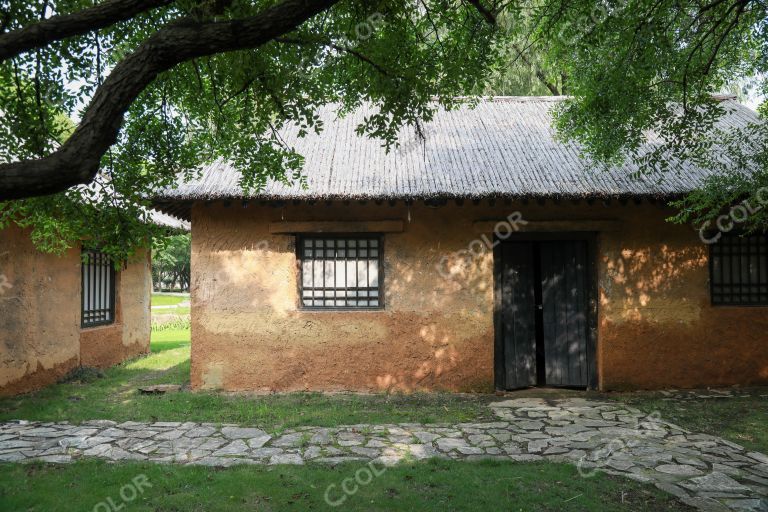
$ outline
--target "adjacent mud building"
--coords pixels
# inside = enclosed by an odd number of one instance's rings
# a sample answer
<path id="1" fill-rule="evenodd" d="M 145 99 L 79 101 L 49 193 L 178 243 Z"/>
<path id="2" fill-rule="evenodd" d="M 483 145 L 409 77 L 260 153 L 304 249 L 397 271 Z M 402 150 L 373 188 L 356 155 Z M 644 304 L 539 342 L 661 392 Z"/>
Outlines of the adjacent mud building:
<path id="1" fill-rule="evenodd" d="M 0 395 L 11 395 L 36 390 L 59 380 L 78 367 L 105 368 L 150 351 L 150 299 L 152 290 L 150 252 L 142 250 L 134 260 L 116 269 L 106 255 L 79 245 L 68 250 L 62 255 L 45 254 L 38 251 L 30 240 L 30 231 L 13 225 L 0 232 Z M 173 230 L 186 230 L 189 226 L 156 211 L 152 220 Z"/>

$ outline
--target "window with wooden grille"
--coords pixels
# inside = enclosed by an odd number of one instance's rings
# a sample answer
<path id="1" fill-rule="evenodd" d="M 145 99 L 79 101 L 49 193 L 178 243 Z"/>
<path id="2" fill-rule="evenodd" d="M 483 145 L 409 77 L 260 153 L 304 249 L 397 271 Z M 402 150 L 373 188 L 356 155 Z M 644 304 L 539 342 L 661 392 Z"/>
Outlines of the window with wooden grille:
<path id="1" fill-rule="evenodd" d="M 382 237 L 378 235 L 372 236 L 301 236 L 298 241 L 298 255 L 300 263 L 300 286 L 301 306 L 305 308 L 360 309 L 377 309 L 383 307 L 382 286 Z"/>
<path id="2" fill-rule="evenodd" d="M 724 232 L 719 240 L 710 246 L 710 268 L 711 300 L 713 305 L 768 305 L 768 237 L 763 234 L 757 235 L 741 236 Z"/>
<path id="3" fill-rule="evenodd" d="M 106 255 L 96 250 L 83 250 L 81 267 L 82 281 L 81 306 L 81 327 L 89 327 L 114 323 L 115 315 L 115 272 L 112 260 Z"/>

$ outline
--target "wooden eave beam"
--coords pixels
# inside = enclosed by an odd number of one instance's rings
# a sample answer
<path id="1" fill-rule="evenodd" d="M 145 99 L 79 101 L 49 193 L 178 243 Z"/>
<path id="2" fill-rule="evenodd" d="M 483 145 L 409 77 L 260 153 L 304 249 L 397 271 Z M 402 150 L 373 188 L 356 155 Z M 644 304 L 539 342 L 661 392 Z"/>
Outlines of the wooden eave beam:
<path id="1" fill-rule="evenodd" d="M 283 221 L 270 223 L 269 230 L 271 234 L 317 233 L 392 233 L 404 231 L 404 220 L 379 220 L 377 221 Z"/>
<path id="2" fill-rule="evenodd" d="M 515 224 L 517 231 L 522 232 L 593 232 L 616 231 L 621 230 L 621 222 L 615 219 L 581 220 L 527 220 L 523 219 Z M 481 220 L 473 222 L 473 229 L 475 233 L 490 233 L 494 231 L 499 223 L 504 223 L 509 224 L 509 221 L 502 219 L 496 220 Z"/>

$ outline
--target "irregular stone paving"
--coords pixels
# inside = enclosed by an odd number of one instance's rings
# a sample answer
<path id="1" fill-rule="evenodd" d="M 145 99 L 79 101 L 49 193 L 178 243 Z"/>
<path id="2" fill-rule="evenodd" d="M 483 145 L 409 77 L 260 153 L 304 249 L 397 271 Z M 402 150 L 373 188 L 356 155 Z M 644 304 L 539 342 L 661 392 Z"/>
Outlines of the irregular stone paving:
<path id="1" fill-rule="evenodd" d="M 768 393 L 755 394 L 743 389 L 736 388 L 734 389 L 718 389 L 696 390 L 661 390 L 657 392 L 662 396 L 662 400 L 672 401 L 685 400 L 720 399 L 741 398 L 759 397 L 762 398 L 768 398 Z"/>
<path id="2" fill-rule="evenodd" d="M 115 461 L 130 460 L 202 465 L 338 463 L 349 461 L 373 461 L 384 464 L 435 457 L 462 459 L 498 458 L 519 461 L 563 461 L 575 464 L 584 478 L 600 471 L 652 484 L 700 510 L 768 510 L 768 457 L 717 437 L 693 433 L 626 405 L 575 398 L 554 400 L 523 397 L 490 404 L 499 421 L 481 423 L 352 425 L 333 428 L 301 427 L 270 434 L 260 429 L 209 423 L 88 421 L 80 425 L 20 421 L 0 424 L 0 461 L 13 462 L 37 460 L 64 464 L 81 457 L 99 457 Z"/>

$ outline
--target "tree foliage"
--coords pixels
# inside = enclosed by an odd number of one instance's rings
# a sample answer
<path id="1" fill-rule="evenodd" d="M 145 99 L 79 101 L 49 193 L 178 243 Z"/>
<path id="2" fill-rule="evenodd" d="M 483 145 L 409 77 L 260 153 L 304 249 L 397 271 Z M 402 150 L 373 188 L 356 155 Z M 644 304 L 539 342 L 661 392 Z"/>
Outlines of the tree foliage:
<path id="1" fill-rule="evenodd" d="M 484 95 L 503 96 L 533 96 L 562 95 L 566 94 L 566 76 L 548 57 L 549 47 L 546 42 L 535 38 L 537 19 L 530 16 L 530 10 L 522 10 L 506 9 L 499 13 L 498 20 L 501 33 L 499 40 L 499 57 L 492 67 L 492 71 L 480 94 Z"/>
<path id="2" fill-rule="evenodd" d="M 191 177 L 202 164 L 226 157 L 241 171 L 241 186 L 256 189 L 268 180 L 301 181 L 302 158 L 280 136 L 282 127 L 295 123 L 306 133 L 324 129 L 315 113 L 322 105 L 337 104 L 341 116 L 367 101 L 380 109 L 359 127 L 360 135 L 375 137 L 391 148 L 398 127 L 429 119 L 438 106 L 452 108 L 456 96 L 482 92 L 570 94 L 554 120 L 562 138 L 575 140 L 598 162 L 613 163 L 630 157 L 661 181 L 674 159 L 686 159 L 719 171 L 705 189 L 680 201 L 678 221 L 702 221 L 713 218 L 736 201 L 752 198 L 767 183 L 765 129 L 758 124 L 736 134 L 712 130 L 723 111 L 711 94 L 748 79 L 767 94 L 766 3 L 756 0 L 581 0 L 316 0 L 110 0 L 94 6 L 87 0 L 0 0 L 3 15 L 0 21 L 0 198 L 58 193 L 0 204 L 0 223 L 17 222 L 31 226 L 45 249 L 57 250 L 78 238 L 90 237 L 113 249 L 116 260 L 129 255 L 122 247 L 148 243 L 146 224 L 137 220 L 151 190 L 171 184 L 179 172 Z M 70 186 L 94 181 L 102 194 Z M 653 151 L 642 150 L 648 132 L 656 135 Z M 750 216 L 753 227 L 765 225 L 761 215 Z M 76 119 L 75 129 L 60 120 Z"/>
<path id="3" fill-rule="evenodd" d="M 241 185 L 246 189 L 259 188 L 269 179 L 286 182 L 301 180 L 302 156 L 286 145 L 279 134 L 286 125 L 298 125 L 304 134 L 324 129 L 316 113 L 320 106 L 334 104 L 342 116 L 365 102 L 378 106 L 378 113 L 367 118 L 359 128 L 360 136 L 378 137 L 388 148 L 394 143 L 398 127 L 431 118 L 438 104 L 451 109 L 456 97 L 479 89 L 499 51 L 491 3 L 482 6 L 475 0 L 354 1 L 264 0 L 190 0 L 142 2 L 153 7 L 109 23 L 103 16 L 89 28 L 64 38 L 39 41 L 27 50 L 4 57 L 8 46 L 20 47 L 17 36 L 40 22 L 64 15 L 92 17 L 90 0 L 0 0 L 4 4 L 0 38 L 0 90 L 5 128 L 0 130 L 0 198 L 58 193 L 0 203 L 0 222 L 21 222 L 35 229 L 36 240 L 59 240 L 42 247 L 54 251 L 82 237 L 98 239 L 118 261 L 131 251 L 116 248 L 148 244 L 139 209 L 155 189 L 172 184 L 179 172 L 191 177 L 201 165 L 223 157 L 232 161 L 241 172 Z M 53 121 L 62 114 L 80 121 L 68 135 Z M 69 185 L 97 180 L 100 194 Z M 109 0 L 135 5 L 138 0 Z"/>
<path id="4" fill-rule="evenodd" d="M 675 160 L 688 160 L 718 172 L 704 189 L 679 201 L 677 221 L 698 223 L 715 217 L 739 199 L 758 203 L 757 192 L 767 184 L 766 131 L 759 123 L 741 130 L 721 131 L 716 123 L 724 113 L 722 105 L 711 94 L 729 89 L 731 84 L 752 81 L 764 96 L 768 91 L 768 31 L 765 2 L 750 0 L 612 0 L 596 3 L 585 0 L 565 3 L 555 0 L 533 6 L 535 22 L 525 37 L 546 43 L 546 63 L 564 73 L 571 100 L 563 104 L 557 115 L 556 126 L 564 138 L 580 142 L 586 152 L 601 162 L 611 163 L 630 158 L 640 163 L 643 172 L 662 180 Z M 766 217 L 753 214 L 743 226 L 757 229 L 766 227 Z M 641 149 L 649 133 L 654 133 L 654 148 L 650 151 Z"/>
<path id="5" fill-rule="evenodd" d="M 191 237 L 189 233 L 158 237 L 153 241 L 152 254 L 152 272 L 153 286 L 156 291 L 160 291 L 164 288 L 188 290 L 190 282 L 191 261 Z"/>

